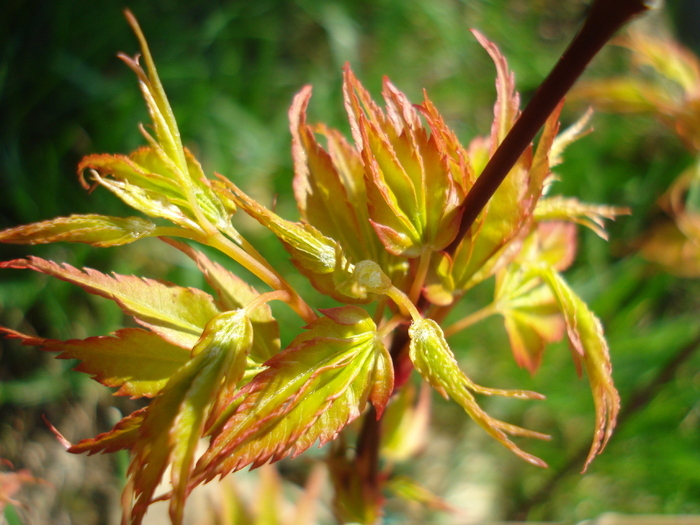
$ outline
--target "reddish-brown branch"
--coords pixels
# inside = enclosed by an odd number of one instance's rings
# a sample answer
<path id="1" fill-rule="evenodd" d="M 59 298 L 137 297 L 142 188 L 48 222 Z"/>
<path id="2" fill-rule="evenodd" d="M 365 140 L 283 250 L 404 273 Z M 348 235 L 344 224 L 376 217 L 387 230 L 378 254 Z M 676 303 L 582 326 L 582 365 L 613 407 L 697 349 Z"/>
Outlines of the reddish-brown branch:
<path id="1" fill-rule="evenodd" d="M 459 231 L 455 239 L 447 249 L 447 253 L 453 253 L 480 213 L 555 108 L 585 69 L 587 65 L 613 35 L 619 29 L 631 19 L 649 8 L 644 0 L 594 0 L 583 26 L 550 73 L 540 86 L 512 128 L 489 161 L 462 204 L 464 210 Z"/>

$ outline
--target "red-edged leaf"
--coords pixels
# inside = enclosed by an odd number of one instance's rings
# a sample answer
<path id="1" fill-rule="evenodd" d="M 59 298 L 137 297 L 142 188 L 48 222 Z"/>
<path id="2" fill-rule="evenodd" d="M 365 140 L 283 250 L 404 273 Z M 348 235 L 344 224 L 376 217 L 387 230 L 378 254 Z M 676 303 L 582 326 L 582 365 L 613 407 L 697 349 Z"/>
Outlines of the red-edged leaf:
<path id="1" fill-rule="evenodd" d="M 65 446 L 68 452 L 78 454 L 87 452 L 88 456 L 98 453 L 111 453 L 123 450 L 129 450 L 137 440 L 140 428 L 148 410 L 148 407 L 135 411 L 122 419 L 108 432 L 99 434 L 94 438 L 84 439 L 73 445 L 65 439 L 55 427 L 46 421 L 50 429 Z"/>
<path id="2" fill-rule="evenodd" d="M 234 387 L 246 371 L 246 359 L 252 344 L 252 328 L 243 310 L 222 313 L 208 323 L 201 338 L 193 350 L 193 358 L 178 370 L 172 377 L 161 393 L 150 405 L 133 448 L 133 458 L 129 468 L 129 479 L 128 493 L 132 491 L 135 501 L 131 516 L 132 525 L 140 524 L 166 469 L 170 464 L 173 489 L 170 505 L 170 514 L 173 524 L 179 525 L 182 521 L 186 490 L 193 464 L 197 443 L 206 431 L 205 425 L 221 391 L 227 391 Z"/>
<path id="3" fill-rule="evenodd" d="M 136 217 L 123 218 L 98 215 L 72 215 L 67 217 L 62 217 L 7 229 L 0 232 L 0 242 L 18 244 L 43 244 L 57 242 L 77 242 L 99 247 L 119 246 L 133 242 L 141 238 L 154 235 L 155 225 L 149 221 Z"/>
<path id="4" fill-rule="evenodd" d="M 486 39 L 479 31 L 471 30 L 477 40 L 488 53 L 494 62 L 497 73 L 496 83 L 497 97 L 494 109 L 494 120 L 491 132 L 491 152 L 492 154 L 510 130 L 519 113 L 519 96 L 515 91 L 515 82 L 513 73 L 510 71 L 506 60 L 495 44 Z"/>
<path id="5" fill-rule="evenodd" d="M 218 306 L 222 311 L 235 310 L 246 306 L 260 295 L 253 287 L 219 264 L 212 261 L 199 251 L 186 244 L 166 238 L 162 238 L 163 241 L 183 252 L 195 262 L 209 284 L 215 292 Z M 261 364 L 279 352 L 280 347 L 279 332 L 279 325 L 272 315 L 271 309 L 268 304 L 263 304 L 255 309 L 249 316 L 253 326 L 254 340 L 250 356 L 256 363 Z"/>
<path id="6" fill-rule="evenodd" d="M 190 351 L 164 341 L 158 334 L 140 329 L 122 329 L 109 336 L 92 337 L 82 340 L 71 340 L 63 341 L 30 336 L 0 326 L 0 332 L 11 338 L 21 339 L 23 345 L 40 346 L 43 351 L 59 352 L 58 359 L 77 359 L 82 362 L 74 369 L 88 374 L 105 386 L 119 388 L 115 395 L 127 395 L 133 397 L 153 397 L 157 395 L 172 375 L 190 359 Z"/>
<path id="7" fill-rule="evenodd" d="M 156 332 L 169 342 L 190 350 L 199 338 L 206 323 L 218 313 L 211 296 L 197 289 L 180 287 L 169 283 L 131 276 L 115 274 L 109 276 L 88 267 L 81 271 L 67 264 L 60 264 L 35 257 L 0 263 L 0 268 L 32 269 L 77 285 L 89 292 L 115 301 L 125 313 L 132 316 L 140 323 Z"/>
<path id="8" fill-rule="evenodd" d="M 569 287 L 562 277 L 552 269 L 547 267 L 540 267 L 533 270 L 548 284 L 557 299 L 565 319 L 572 354 L 579 370 L 582 362 L 588 376 L 594 400 L 596 416 L 595 431 L 592 445 L 584 467 L 584 471 L 597 454 L 601 453 L 612 434 L 620 407 L 620 399 L 612 378 L 612 369 L 607 342 L 604 337 L 600 321 L 587 306 Z"/>
<path id="9" fill-rule="evenodd" d="M 545 349 L 548 344 L 560 340 L 564 334 L 565 326 L 556 301 L 549 288 L 536 279 L 523 280 L 524 274 L 514 267 L 503 271 L 497 275 L 495 301 L 498 312 L 503 316 L 512 351 L 518 365 L 527 368 L 532 374 L 538 369 Z"/>
<path id="10" fill-rule="evenodd" d="M 318 440 L 321 445 L 335 438 L 340 431 L 363 411 L 369 399 L 381 415 L 393 388 L 393 370 L 390 357 L 380 340 L 371 317 L 359 307 L 346 306 L 324 311 L 325 316 L 310 324 L 307 331 L 295 339 L 289 347 L 266 363 L 267 367 L 239 392 L 241 403 L 219 433 L 215 435 L 209 448 L 198 462 L 194 484 L 250 465 L 257 467 L 269 461 L 274 462 L 288 455 L 295 456 L 310 447 Z"/>
<path id="11" fill-rule="evenodd" d="M 491 417 L 478 405 L 472 392 L 487 395 L 496 395 L 526 399 L 543 399 L 541 395 L 533 392 L 518 390 L 506 390 L 486 388 L 475 384 L 463 373 L 446 341 L 439 325 L 431 319 L 414 320 L 409 330 L 410 342 L 409 355 L 416 369 L 429 384 L 445 397 L 449 397 L 461 405 L 473 420 L 489 434 L 521 458 L 536 466 L 547 467 L 542 460 L 522 450 L 509 439 L 507 434 L 549 440 L 548 436 L 509 424 Z"/>
<path id="12" fill-rule="evenodd" d="M 317 141 L 311 128 L 306 124 L 306 111 L 311 95 L 311 89 L 309 85 L 295 96 L 289 113 L 295 173 L 294 180 L 294 192 L 301 216 L 325 235 L 338 241 L 354 260 L 362 260 L 369 256 L 365 239 L 366 232 L 362 231 L 354 206 L 350 203 L 344 182 L 330 154 L 323 149 Z"/>

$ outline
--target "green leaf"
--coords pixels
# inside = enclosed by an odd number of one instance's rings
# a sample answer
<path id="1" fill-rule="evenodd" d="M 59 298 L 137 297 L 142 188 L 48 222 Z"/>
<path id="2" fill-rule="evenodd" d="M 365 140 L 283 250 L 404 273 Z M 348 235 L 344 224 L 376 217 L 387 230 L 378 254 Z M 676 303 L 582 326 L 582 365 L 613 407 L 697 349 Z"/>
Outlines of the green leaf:
<path id="1" fill-rule="evenodd" d="M 612 379 L 612 369 L 607 342 L 604 337 L 601 323 L 582 300 L 573 292 L 561 276 L 551 268 L 543 266 L 533 269 L 550 287 L 559 304 L 564 317 L 573 357 L 579 371 L 583 362 L 591 387 L 595 406 L 596 418 L 593 442 L 584 467 L 584 471 L 597 454 L 601 453 L 612 434 L 620 408 L 620 398 Z"/>
<path id="2" fill-rule="evenodd" d="M 101 154 L 88 156 L 82 159 L 78 167 L 84 187 L 90 187 L 83 177 L 85 170 L 89 171 L 96 182 L 108 189 L 130 206 L 149 216 L 164 218 L 182 227 L 195 231 L 203 231 L 196 212 L 200 209 L 206 219 L 220 230 L 230 234 L 237 240 L 238 235 L 230 224 L 229 218 L 235 211 L 235 205 L 218 192 L 211 189 L 198 162 L 188 150 L 184 149 L 184 160 L 193 179 L 188 183 L 194 196 L 190 197 L 185 184 L 181 180 L 183 176 L 171 159 L 164 157 L 156 145 L 152 147 L 142 147 L 134 151 L 129 156 Z M 194 199 L 197 210 L 194 209 L 191 199 Z"/>
<path id="3" fill-rule="evenodd" d="M 144 237 L 154 235 L 155 225 L 149 221 L 136 217 L 123 218 L 98 215 L 73 215 L 7 229 L 0 232 L 0 242 L 18 244 L 43 244 L 57 242 L 77 242 L 89 244 L 98 247 L 118 246 L 130 243 Z"/>
<path id="4" fill-rule="evenodd" d="M 206 323 L 219 312 L 210 296 L 198 289 L 180 287 L 169 283 L 131 276 L 115 274 L 109 276 L 88 267 L 81 271 L 67 264 L 60 264 L 35 257 L 29 257 L 0 263 L 0 268 L 32 269 L 77 285 L 89 292 L 115 301 L 125 313 L 132 316 L 141 324 L 149 328 L 171 343 L 186 349 L 191 349 L 198 340 Z"/>
<path id="5" fill-rule="evenodd" d="M 243 310 L 221 313 L 208 323 L 201 338 L 193 350 L 193 357 L 172 377 L 159 396 L 150 405 L 133 448 L 133 458 L 129 468 L 129 486 L 136 500 L 133 508 L 132 523 L 136 525 L 140 523 L 167 466 L 171 465 L 171 480 L 173 488 L 170 504 L 170 514 L 173 525 L 182 523 L 184 502 L 187 495 L 187 486 L 194 463 L 194 456 L 197 444 L 206 431 L 206 423 L 221 391 L 230 390 L 242 378 L 246 368 L 246 359 L 252 344 L 252 328 Z"/>
<path id="6" fill-rule="evenodd" d="M 210 260 L 201 252 L 186 244 L 166 238 L 162 238 L 163 241 L 183 252 L 194 261 L 215 293 L 217 306 L 222 311 L 235 310 L 245 307 L 260 295 L 253 287 L 219 264 Z M 278 353 L 280 348 L 279 327 L 277 321 L 273 318 L 270 306 L 266 303 L 254 309 L 249 316 L 254 332 L 254 342 L 249 356 L 257 363 L 261 365 L 274 355 Z"/>
<path id="7" fill-rule="evenodd" d="M 363 172 L 353 173 L 357 168 L 362 169 L 358 152 L 349 148 L 343 148 L 338 151 L 339 144 L 335 144 L 336 152 L 335 158 L 317 142 L 311 127 L 306 122 L 306 111 L 311 95 L 311 87 L 307 86 L 295 97 L 289 112 L 295 173 L 294 178 L 294 194 L 302 217 L 326 236 L 335 239 L 354 260 L 376 257 L 378 240 L 370 227 L 366 211 L 366 202 L 351 203 L 346 185 L 362 186 L 364 202 L 364 189 Z M 339 152 L 344 155 L 341 164 L 337 166 Z M 353 164 L 357 166 L 354 170 L 349 166 Z M 348 156 L 356 157 L 354 162 Z M 356 196 L 357 190 L 352 195 Z"/>
<path id="8" fill-rule="evenodd" d="M 535 207 L 543 192 L 550 170 L 549 155 L 559 128 L 558 120 L 562 105 L 560 104 L 547 119 L 536 150 L 531 145 L 525 150 L 493 196 L 455 252 L 453 264 L 453 276 L 457 290 L 465 291 L 489 277 L 514 258 L 518 251 L 517 243 L 527 235 Z M 494 120 L 489 144 L 477 140 L 472 143 L 469 154 L 477 158 L 484 158 L 484 153 L 493 154 L 512 126 L 519 113 L 519 97 L 515 91 L 514 76 L 509 70 L 505 59 L 494 45 L 478 33 L 473 33 L 495 62 L 497 71 L 497 98 L 494 110 Z M 480 166 L 477 175 L 484 166 Z"/>
<path id="9" fill-rule="evenodd" d="M 580 224 L 590 229 L 603 239 L 607 240 L 608 236 L 604 228 L 604 219 L 614 219 L 620 215 L 628 215 L 632 212 L 627 208 L 616 207 L 583 203 L 575 198 L 552 197 L 543 199 L 538 203 L 535 212 L 535 219 L 539 221 L 568 221 Z"/>
<path id="10" fill-rule="evenodd" d="M 488 53 L 495 64 L 497 73 L 496 82 L 497 96 L 494 108 L 494 120 L 492 125 L 490 150 L 492 154 L 503 140 L 512 127 L 519 114 L 520 97 L 515 90 L 514 74 L 510 71 L 506 60 L 496 45 L 488 40 L 479 32 L 472 29 L 472 33 L 480 44 Z"/>
<path id="11" fill-rule="evenodd" d="M 108 432 L 99 434 L 96 437 L 82 440 L 75 444 L 69 442 L 49 423 L 45 420 L 50 429 L 63 444 L 68 452 L 76 454 L 87 452 L 88 456 L 98 453 L 112 453 L 117 451 L 130 449 L 136 443 L 141 425 L 145 417 L 149 407 L 145 408 L 135 411 L 122 419 Z"/>
<path id="12" fill-rule="evenodd" d="M 82 362 L 74 369 L 86 373 L 105 386 L 119 388 L 115 395 L 138 397 L 153 397 L 157 395 L 172 375 L 190 359 L 190 351 L 164 341 L 159 335 L 145 330 L 128 328 L 119 330 L 108 336 L 102 336 L 63 341 L 32 336 L 1 327 L 0 332 L 4 333 L 6 337 L 20 339 L 23 345 L 40 346 L 43 351 L 60 352 L 57 359 L 77 359 Z"/>
<path id="13" fill-rule="evenodd" d="M 533 373 L 539 368 L 544 351 L 547 345 L 563 338 L 565 326 L 556 301 L 549 288 L 536 279 L 528 279 L 517 265 L 512 265 L 498 274 L 496 279 L 495 302 L 496 309 L 503 317 L 513 354 L 518 365 Z"/>
<path id="14" fill-rule="evenodd" d="M 318 441 L 321 445 L 335 438 L 345 426 L 360 415 L 369 399 L 380 416 L 393 388 L 393 369 L 390 356 L 381 341 L 371 317 L 359 307 L 347 306 L 323 311 L 325 316 L 315 321 L 284 350 L 266 363 L 267 367 L 239 392 L 241 402 L 234 414 L 213 438 L 210 447 L 197 464 L 195 484 L 249 465 L 256 467 L 269 461 L 274 462 L 287 455 L 296 456 Z"/>
<path id="15" fill-rule="evenodd" d="M 491 417 L 480 408 L 471 392 L 486 395 L 497 395 L 522 399 L 543 399 L 541 395 L 533 392 L 518 390 L 506 390 L 486 388 L 475 384 L 463 373 L 446 341 L 439 325 L 431 319 L 421 319 L 413 322 L 409 330 L 410 341 L 409 354 L 416 369 L 426 381 L 442 395 L 451 398 L 461 405 L 473 420 L 489 434 L 521 458 L 536 466 L 547 467 L 542 460 L 522 450 L 509 439 L 507 434 L 548 440 L 548 436 L 509 424 Z"/>
<path id="16" fill-rule="evenodd" d="M 548 222 L 538 224 L 523 243 L 519 254 L 513 262 L 498 272 L 496 279 L 494 309 L 503 316 L 514 357 L 519 366 L 527 368 L 532 374 L 539 367 L 544 350 L 548 344 L 560 340 L 564 334 L 565 326 L 558 302 L 547 285 L 535 274 L 529 271 L 529 267 L 544 265 L 556 270 L 564 270 L 572 263 L 576 250 L 576 228 L 574 224 L 562 222 Z"/>

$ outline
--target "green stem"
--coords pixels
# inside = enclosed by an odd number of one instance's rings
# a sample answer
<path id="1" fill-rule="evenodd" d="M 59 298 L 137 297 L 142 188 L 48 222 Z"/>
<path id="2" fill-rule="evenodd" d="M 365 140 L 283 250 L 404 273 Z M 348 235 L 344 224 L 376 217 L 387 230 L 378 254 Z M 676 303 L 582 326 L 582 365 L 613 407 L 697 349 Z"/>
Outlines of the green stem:
<path id="1" fill-rule="evenodd" d="M 243 240 L 244 247 L 239 246 L 218 232 L 209 235 L 182 228 L 172 227 L 158 227 L 155 232 L 158 236 L 165 236 L 186 238 L 217 249 L 237 262 L 260 279 L 274 290 L 284 290 L 287 294 L 286 302 L 305 322 L 310 323 L 318 317 L 315 313 L 286 280 L 277 273 L 269 264 L 250 244 Z"/>
<path id="2" fill-rule="evenodd" d="M 427 275 L 432 254 L 432 250 L 425 248 L 421 253 L 413 282 L 409 294 L 409 298 L 412 303 L 416 304 L 420 297 L 420 293 L 423 287 Z"/>
<path id="3" fill-rule="evenodd" d="M 488 317 L 497 313 L 496 305 L 493 303 L 463 318 L 444 329 L 444 334 L 446 338 L 465 329 L 475 324 Z"/>
<path id="4" fill-rule="evenodd" d="M 458 234 L 446 251 L 452 255 L 483 209 L 552 112 L 570 89 L 589 63 L 616 31 L 635 16 L 650 8 L 643 0 L 594 0 L 583 26 L 550 73 L 540 86 L 514 125 L 493 155 L 467 195 L 462 205 L 464 210 Z"/>

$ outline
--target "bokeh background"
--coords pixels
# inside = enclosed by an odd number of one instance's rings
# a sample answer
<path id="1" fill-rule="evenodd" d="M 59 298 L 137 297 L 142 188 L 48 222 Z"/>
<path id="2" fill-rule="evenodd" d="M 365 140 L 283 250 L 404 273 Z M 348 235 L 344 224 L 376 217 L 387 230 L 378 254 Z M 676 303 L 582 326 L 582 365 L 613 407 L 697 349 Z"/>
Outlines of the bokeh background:
<path id="1" fill-rule="evenodd" d="M 492 318 L 465 332 L 452 346 L 469 375 L 483 385 L 534 389 L 548 396 L 545 402 L 485 401 L 493 415 L 553 434 L 552 442 L 522 445 L 552 465 L 546 472 L 524 463 L 487 438 L 456 406 L 435 397 L 429 445 L 421 456 L 399 468 L 465 511 L 461 520 L 543 520 L 575 522 L 610 512 L 649 514 L 700 514 L 700 280 L 674 277 L 635 254 L 637 243 L 660 213 L 655 201 L 693 159 L 675 136 L 651 117 L 595 114 L 593 132 L 569 148 L 553 191 L 587 201 L 631 207 L 633 214 L 610 225 L 610 243 L 582 230 L 577 263 L 565 276 L 604 322 L 624 407 L 615 437 L 585 475 L 580 474 L 593 429 L 593 407 L 586 379 L 578 380 L 565 343 L 548 348 L 543 367 L 533 376 L 515 366 L 501 322 Z M 385 74 L 414 101 L 421 100 L 423 87 L 464 143 L 489 130 L 495 93 L 493 64 L 468 30 L 476 27 L 499 46 L 515 72 L 517 85 L 525 101 L 556 61 L 584 17 L 587 2 L 580 0 L 314 0 L 198 1 L 157 0 L 129 4 L 145 32 L 186 143 L 199 156 L 207 174 L 222 173 L 288 218 L 296 218 L 290 183 L 292 174 L 287 109 L 294 94 L 306 83 L 314 86 L 310 117 L 347 131 L 340 88 L 341 66 L 347 61 L 376 98 Z M 75 171 L 81 157 L 92 152 L 126 153 L 144 143 L 136 125 L 149 120 L 132 72 L 114 55 L 119 51 L 134 55 L 138 46 L 121 12 L 128 5 L 109 1 L 58 2 L 5 0 L 0 8 L 0 229 L 74 213 L 132 214 L 104 189 L 88 194 L 79 186 Z M 9 523 L 110 524 L 118 522 L 118 498 L 127 462 L 126 455 L 78 457 L 65 453 L 40 419 L 43 414 L 73 442 L 109 429 L 136 402 L 111 396 L 109 390 L 70 370 L 75 364 L 4 339 L 0 343 L 0 457 L 50 483 L 24 488 L 19 497 L 28 507 L 4 510 Z M 124 324 L 117 308 L 64 283 L 27 272 L 0 271 L 0 325 L 61 340 L 106 334 Z M 154 239 L 121 248 L 95 249 L 74 245 L 0 246 L 2 261 L 31 254 L 101 270 L 163 278 L 185 285 L 202 286 L 201 277 L 187 261 Z M 680 2 L 663 7 L 639 24 L 692 39 L 700 24 Z M 585 75 L 594 79 L 627 71 L 629 62 L 626 50 L 608 46 Z M 388 503 L 387 523 L 452 522 L 450 516 Z M 265 255 L 286 260 L 285 252 L 252 224 L 243 223 L 242 228 Z M 464 313 L 486 302 L 492 290 L 488 284 L 475 290 L 463 307 Z M 566 106 L 563 123 L 573 123 L 586 106 Z"/>

